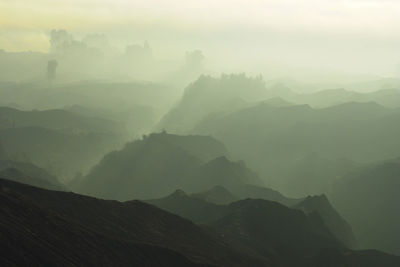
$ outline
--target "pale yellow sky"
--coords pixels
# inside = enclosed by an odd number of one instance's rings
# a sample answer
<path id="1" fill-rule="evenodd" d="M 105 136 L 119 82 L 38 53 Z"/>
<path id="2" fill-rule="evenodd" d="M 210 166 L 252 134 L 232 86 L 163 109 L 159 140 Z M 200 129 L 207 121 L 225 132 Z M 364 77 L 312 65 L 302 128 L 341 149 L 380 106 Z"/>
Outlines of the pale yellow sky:
<path id="1" fill-rule="evenodd" d="M 312 26 L 346 27 L 374 25 L 378 27 L 395 27 L 394 23 L 399 21 L 400 1 L 395 0 L 265 0 L 170 0 L 42 0 L 0 0 L 1 12 L 1 27 L 9 25 L 40 27 L 49 27 L 48 23 L 66 27 L 70 23 L 74 26 L 92 26 L 103 23 L 109 23 L 135 19 L 142 20 L 164 20 L 169 21 L 213 24 L 218 23 L 239 23 L 263 25 L 280 24 L 293 26 L 298 24 Z M 72 23 L 69 19 L 77 20 Z"/>
<path id="2" fill-rule="evenodd" d="M 48 35 L 51 29 L 65 29 L 77 36 L 95 32 L 107 34 L 111 38 L 125 44 L 147 39 L 161 51 L 173 48 L 177 50 L 196 48 L 205 49 L 208 54 L 220 54 L 217 49 L 207 51 L 205 45 L 224 46 L 223 42 L 229 42 L 233 55 L 238 49 L 253 50 L 253 46 L 264 47 L 270 45 L 282 48 L 288 43 L 299 43 L 295 47 L 287 48 L 277 60 L 288 58 L 301 60 L 303 56 L 309 56 L 302 48 L 323 53 L 330 53 L 333 48 L 347 58 L 354 55 L 353 60 L 362 67 L 366 63 L 362 61 L 366 55 L 372 55 L 382 66 L 390 64 L 390 70 L 398 56 L 396 47 L 400 47 L 400 0 L 167 0 L 0 0 L 0 49 L 11 51 L 20 51 L 29 50 L 46 52 L 49 46 Z M 315 56 L 314 61 L 326 62 L 324 56 Z M 271 40 L 279 40 L 272 44 Z M 226 57 L 232 56 L 227 52 Z M 333 55 L 331 63 L 335 60 Z"/>
<path id="3" fill-rule="evenodd" d="M 150 25 L 154 27 L 159 24 L 178 28 L 217 28 L 242 26 L 277 28 L 284 30 L 328 31 L 341 32 L 346 33 L 351 32 L 382 36 L 399 35 L 400 27 L 400 0 L 257 0 L 134 0 L 0 0 L 0 46 L 8 50 L 31 49 L 47 50 L 47 45 L 45 35 L 51 28 L 64 28 L 70 31 L 106 31 L 121 27 Z"/>

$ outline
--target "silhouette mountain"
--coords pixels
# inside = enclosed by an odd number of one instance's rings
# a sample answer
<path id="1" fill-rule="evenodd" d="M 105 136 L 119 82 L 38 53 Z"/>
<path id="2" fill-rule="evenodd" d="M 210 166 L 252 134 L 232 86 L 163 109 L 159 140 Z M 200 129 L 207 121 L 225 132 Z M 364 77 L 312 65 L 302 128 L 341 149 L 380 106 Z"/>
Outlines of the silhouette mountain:
<path id="1" fill-rule="evenodd" d="M 344 249 L 340 243 L 336 241 L 332 234 L 322 225 L 318 225 L 309 217 L 300 211 L 286 207 L 278 203 L 264 200 L 259 200 L 247 199 L 230 204 L 227 208 L 231 211 L 228 214 L 212 224 L 212 227 L 221 233 L 229 240 L 246 244 L 259 253 L 263 255 L 268 255 L 276 265 L 295 265 L 302 266 L 305 259 L 319 253 L 322 248 L 328 248 L 333 247 L 339 249 Z"/>
<path id="2" fill-rule="evenodd" d="M 289 193 L 298 195 L 299 191 L 306 194 L 329 192 L 332 183 L 335 179 L 358 167 L 359 163 L 343 158 L 331 159 L 326 157 L 322 157 L 315 153 L 310 153 L 293 160 L 291 165 L 279 171 L 279 175 L 285 182 L 284 186 Z"/>
<path id="3" fill-rule="evenodd" d="M 400 223 L 400 215 L 398 207 L 398 203 L 400 203 L 400 161 L 398 157 L 397 159 L 367 165 L 356 170 L 342 177 L 334 184 L 331 197 L 335 205 L 352 226 L 358 242 L 361 248 L 376 248 L 389 253 L 400 255 L 400 233 L 398 230 Z"/>
<path id="4" fill-rule="evenodd" d="M 189 136 L 169 134 L 163 131 L 160 135 L 153 134 L 148 137 L 155 138 L 159 138 L 167 142 L 177 146 L 182 147 L 186 151 L 198 158 L 204 162 L 206 162 L 218 157 L 225 156 L 230 156 L 224 144 L 217 140 L 211 137 L 205 136 Z"/>
<path id="5" fill-rule="evenodd" d="M 85 173 L 89 167 L 96 163 L 101 157 L 105 153 L 116 147 L 120 144 L 120 140 L 119 136 L 111 133 L 97 133 L 93 132 L 87 133 L 74 133 L 40 127 L 22 127 L 20 128 L 12 128 L 0 129 L 0 138 L 3 142 L 4 149 L 11 159 L 19 161 L 29 161 L 53 174 L 60 178 L 68 179 L 75 176 L 77 172 Z"/>
<path id="6" fill-rule="evenodd" d="M 291 103 L 309 105 L 315 108 L 327 107 L 341 104 L 349 102 L 357 102 L 361 103 L 372 102 L 376 102 L 384 106 L 394 108 L 400 107 L 400 90 L 396 89 L 386 89 L 366 93 L 362 93 L 341 89 L 336 89 L 324 90 L 312 93 L 302 94 L 295 93 L 289 87 L 282 83 L 275 83 L 266 85 L 261 76 L 253 78 L 249 77 L 244 74 L 224 74 L 217 78 L 202 75 L 191 84 L 187 86 L 181 99 L 163 118 L 157 126 L 158 129 L 164 129 L 176 133 L 185 133 L 191 129 L 197 124 L 203 120 L 216 114 L 223 115 L 248 107 L 252 103 L 261 101 L 273 106 L 287 106 Z"/>
<path id="7" fill-rule="evenodd" d="M 357 103 L 353 102 L 322 109 L 314 109 L 306 105 L 275 107 L 263 104 L 239 110 L 221 117 L 216 117 L 204 120 L 195 127 L 192 132 L 200 134 L 210 134 L 225 144 L 234 158 L 241 158 L 254 170 L 264 177 L 268 178 L 269 184 L 283 193 L 294 196 L 299 196 L 311 194 L 320 194 L 327 191 L 335 177 L 340 176 L 356 167 L 353 162 L 364 162 L 380 160 L 396 157 L 400 148 L 400 125 L 398 121 L 400 109 L 389 109 L 374 103 Z"/>
<path id="8" fill-rule="evenodd" d="M 240 187 L 246 184 L 262 185 L 258 177 L 258 175 L 246 167 L 245 163 L 243 161 L 235 162 L 228 160 L 225 156 L 221 156 L 214 159 L 198 167 L 193 174 L 193 179 L 192 183 L 189 187 L 191 192 L 198 191 L 202 191 L 211 188 L 216 185 L 220 185 L 225 187 L 230 190 L 236 188 Z"/>
<path id="9" fill-rule="evenodd" d="M 384 264 L 395 266 L 397 257 L 385 258 L 384 254 L 372 256 L 374 252 L 348 250 L 337 238 L 331 230 L 333 226 L 340 231 L 336 219 L 330 212 L 319 214 L 319 209 L 323 206 L 330 205 L 328 199 L 322 206 L 319 198 L 306 199 L 293 209 L 282 205 L 276 202 L 258 199 L 249 199 L 237 201 L 227 205 L 218 205 L 199 198 L 195 194 L 189 195 L 180 189 L 164 198 L 145 201 L 170 212 L 208 226 L 215 230 L 229 242 L 244 251 L 255 253 L 262 255 L 269 259 L 272 266 L 358 266 L 359 262 L 367 262 L 365 266 L 371 264 L 364 259 L 370 256 L 373 263 L 369 266 L 378 266 Z M 331 220 L 328 227 L 323 216 Z M 299 207 L 308 211 L 304 214 Z M 342 265 L 328 265 L 338 262 Z"/>
<path id="10" fill-rule="evenodd" d="M 182 190 L 179 189 L 171 194 L 165 197 L 157 199 L 145 200 L 146 202 L 156 206 L 167 211 L 188 219 L 196 223 L 209 223 L 218 219 L 223 215 L 227 214 L 227 210 L 225 205 L 220 205 L 213 203 L 207 201 L 196 196 L 196 194 L 190 195 L 187 194 Z"/>
<path id="11" fill-rule="evenodd" d="M 187 194 L 182 190 L 177 190 L 173 193 L 165 197 L 157 199 L 146 200 L 146 202 L 157 206 L 170 212 L 189 219 L 197 223 L 209 223 L 217 220 L 230 213 L 229 205 L 233 202 L 223 203 L 215 203 L 206 198 L 210 195 L 217 199 L 222 199 L 221 195 L 224 196 L 228 195 L 234 197 L 238 202 L 241 198 L 234 196 L 226 189 L 220 186 L 218 186 L 208 191 L 199 193 Z"/>
<path id="12" fill-rule="evenodd" d="M 219 199 L 228 194 L 232 196 L 229 191 L 222 187 L 218 186 L 212 190 L 203 193 L 199 193 L 188 195 L 182 190 L 178 190 L 166 197 L 158 199 L 148 200 L 148 202 L 168 211 L 189 219 L 197 223 L 211 223 L 224 217 L 232 212 L 229 203 L 212 203 L 205 198 L 211 191 L 214 198 Z M 347 247 L 351 248 L 355 248 L 355 239 L 350 226 L 332 206 L 325 195 L 319 196 L 309 197 L 299 200 L 290 208 L 302 210 L 317 226 L 327 233 L 331 233 Z M 254 192 L 264 192 L 260 190 Z"/>
<path id="13" fill-rule="evenodd" d="M 282 204 L 287 206 L 291 206 L 299 202 L 301 199 L 290 198 L 283 195 L 279 192 L 275 190 L 266 187 L 255 185 L 247 184 L 239 187 L 233 188 L 232 191 L 233 194 L 241 199 L 251 198 L 254 199 L 261 199 L 273 201 L 278 202 Z"/>
<path id="14" fill-rule="evenodd" d="M 212 189 L 204 191 L 191 194 L 190 196 L 202 199 L 215 204 L 228 204 L 237 200 L 250 198 L 255 199 L 263 199 L 278 202 L 284 205 L 289 206 L 296 204 L 302 200 L 302 198 L 296 199 L 287 197 L 283 195 L 277 191 L 263 186 L 251 184 L 240 184 L 236 186 L 230 186 L 229 189 L 219 185 L 212 188 Z"/>
<path id="15" fill-rule="evenodd" d="M 287 100 L 293 103 L 302 104 L 308 104 L 314 107 L 326 107 L 336 105 L 338 105 L 349 102 L 357 102 L 362 103 L 371 102 L 375 102 L 386 107 L 396 108 L 400 107 L 400 90 L 396 89 L 383 88 L 383 89 L 371 92 L 367 92 L 363 93 L 341 89 L 331 89 L 319 91 L 314 93 L 306 94 L 293 94 L 286 97 L 286 101 Z"/>
<path id="16" fill-rule="evenodd" d="M 299 209 L 308 214 L 315 212 L 318 212 L 324 222 L 328 227 L 331 232 L 344 244 L 349 248 L 356 248 L 357 244 L 351 227 L 333 207 L 325 195 L 321 195 L 319 196 L 309 196 L 297 204 L 292 207 L 293 208 Z"/>
<path id="17" fill-rule="evenodd" d="M 122 150 L 112 152 L 106 155 L 101 162 L 92 169 L 90 173 L 74 187 L 79 192 L 110 199 L 126 200 L 134 198 L 145 199 L 162 197 L 178 188 L 191 192 L 209 189 L 216 185 L 228 186 L 236 186 L 240 184 L 259 182 L 256 175 L 245 167 L 242 163 L 234 163 L 225 158 L 226 151 L 223 145 L 211 137 L 203 136 L 185 136 L 171 135 L 164 132 L 157 134 L 152 134 L 134 142 L 127 144 Z M 207 162 L 212 157 L 218 157 Z"/>
<path id="18" fill-rule="evenodd" d="M 189 194 L 180 189 L 169 195 L 168 196 L 156 199 L 146 200 L 146 201 L 170 212 L 174 213 L 198 223 L 204 223 L 213 221 L 228 213 L 227 205 L 237 201 L 251 198 L 256 199 L 260 199 L 278 202 L 289 207 L 289 206 L 298 204 L 303 199 L 290 199 L 285 197 L 278 192 L 264 187 L 245 184 L 237 187 L 232 187 L 240 194 L 232 194 L 231 191 L 219 185 L 209 190 L 201 192 Z"/>
<path id="19" fill-rule="evenodd" d="M 209 190 L 197 193 L 195 193 L 191 194 L 191 197 L 201 199 L 207 202 L 213 203 L 216 204 L 222 204 L 222 205 L 231 203 L 232 202 L 239 200 L 239 198 L 223 187 L 218 185 L 214 187 Z"/>

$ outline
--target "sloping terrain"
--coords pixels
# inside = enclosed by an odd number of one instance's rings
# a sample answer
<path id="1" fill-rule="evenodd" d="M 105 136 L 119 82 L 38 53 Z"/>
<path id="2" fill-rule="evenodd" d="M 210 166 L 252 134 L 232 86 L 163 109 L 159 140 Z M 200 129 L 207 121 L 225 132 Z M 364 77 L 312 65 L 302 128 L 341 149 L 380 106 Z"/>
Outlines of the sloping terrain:
<path id="1" fill-rule="evenodd" d="M 78 266 L 133 266 L 302 266 L 359 266 L 374 267 L 383 266 L 392 267 L 400 265 L 400 258 L 375 251 L 349 251 L 331 236 L 317 216 L 307 216 L 302 211 L 291 209 L 277 203 L 263 200 L 247 200 L 236 202 L 228 206 L 230 213 L 213 223 L 212 228 L 200 227 L 185 219 L 139 201 L 122 202 L 102 200 L 66 192 L 51 191 L 0 179 L 0 227 L 1 239 L 0 264 L 7 266 L 41 266 L 45 265 Z"/>
<path id="2" fill-rule="evenodd" d="M 234 266 L 268 266 L 265 258 L 256 259 L 242 254 L 229 246 L 226 242 L 214 234 L 195 225 L 189 221 L 161 210 L 150 205 L 137 201 L 122 202 L 101 200 L 75 194 L 41 189 L 5 180 L 0 180 L 1 212 L 0 221 L 1 237 L 1 262 L 17 265 L 30 263 L 34 265 L 90 265 L 108 266 L 113 265 L 131 266 L 137 264 L 143 266 L 195 266 L 194 261 L 205 265 Z"/>

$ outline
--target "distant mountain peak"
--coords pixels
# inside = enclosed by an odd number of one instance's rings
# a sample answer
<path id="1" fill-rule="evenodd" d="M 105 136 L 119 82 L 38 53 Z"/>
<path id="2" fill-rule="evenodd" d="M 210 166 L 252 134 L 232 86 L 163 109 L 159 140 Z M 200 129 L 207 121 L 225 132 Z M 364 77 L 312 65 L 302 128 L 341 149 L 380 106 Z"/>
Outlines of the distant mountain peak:
<path id="1" fill-rule="evenodd" d="M 183 190 L 179 189 L 175 190 L 170 196 L 171 197 L 186 197 L 187 195 Z"/>
<path id="2" fill-rule="evenodd" d="M 220 192 L 228 192 L 229 194 L 229 191 L 224 187 L 220 185 L 218 185 L 214 186 L 211 190 L 213 191 Z"/>
<path id="3" fill-rule="evenodd" d="M 322 201 L 329 204 L 330 205 L 329 201 L 326 195 L 324 194 L 320 194 L 322 195 L 308 195 L 303 201 L 303 202 L 310 201 Z"/>
<path id="4" fill-rule="evenodd" d="M 220 156 L 218 157 L 217 157 L 214 159 L 210 161 L 210 163 L 214 163 L 229 164 L 232 162 L 230 161 L 224 156 Z"/>
<path id="5" fill-rule="evenodd" d="M 191 197 L 202 199 L 208 202 L 216 204 L 228 204 L 238 200 L 238 197 L 237 197 L 224 187 L 220 185 L 217 185 L 207 191 L 191 194 Z"/>

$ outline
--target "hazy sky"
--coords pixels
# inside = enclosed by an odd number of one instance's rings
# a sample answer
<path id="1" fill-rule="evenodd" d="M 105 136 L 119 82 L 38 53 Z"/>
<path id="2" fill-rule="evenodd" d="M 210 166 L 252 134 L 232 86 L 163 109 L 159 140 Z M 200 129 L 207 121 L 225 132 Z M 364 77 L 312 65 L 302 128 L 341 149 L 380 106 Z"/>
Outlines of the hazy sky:
<path id="1" fill-rule="evenodd" d="M 122 45 L 147 39 L 161 56 L 177 53 L 182 50 L 201 48 L 210 59 L 217 55 L 228 59 L 235 57 L 256 65 L 266 61 L 300 66 L 306 63 L 309 68 L 328 68 L 352 71 L 358 68 L 360 72 L 368 72 L 386 75 L 393 75 L 400 60 L 400 0 L 203 0 L 32 0 L 0 0 L 0 48 L 11 51 L 33 50 L 38 51 L 48 51 L 48 32 L 54 28 L 64 28 L 79 37 L 92 32 L 104 33 Z M 344 58 L 349 62 L 342 66 Z"/>

